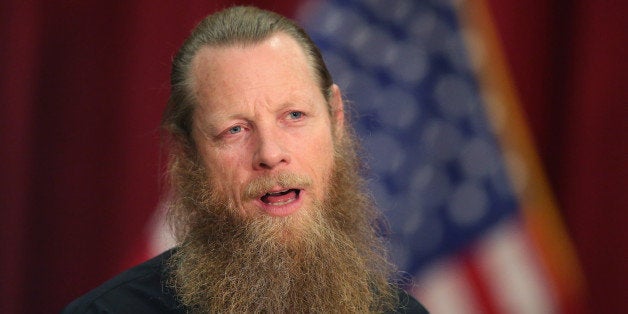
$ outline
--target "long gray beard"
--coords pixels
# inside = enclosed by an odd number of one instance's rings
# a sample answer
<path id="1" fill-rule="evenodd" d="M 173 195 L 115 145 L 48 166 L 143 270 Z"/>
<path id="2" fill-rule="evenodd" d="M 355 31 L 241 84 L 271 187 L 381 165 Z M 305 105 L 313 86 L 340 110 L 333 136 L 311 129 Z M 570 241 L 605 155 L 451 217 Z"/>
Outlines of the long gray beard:
<path id="1" fill-rule="evenodd" d="M 337 153 L 328 200 L 300 211 L 290 216 L 281 218 L 266 216 L 244 219 L 229 208 L 231 202 L 221 199 L 207 181 L 204 169 L 187 159 L 173 167 L 179 176 L 180 194 L 192 197 L 180 197 L 172 203 L 173 218 L 179 225 L 180 246 L 169 262 L 173 273 L 170 283 L 176 290 L 182 302 L 194 312 L 211 313 L 300 313 L 356 313 L 381 312 L 395 305 L 394 292 L 389 281 L 394 270 L 387 260 L 383 244 L 376 234 L 374 224 L 377 214 L 368 195 L 362 192 L 363 181 L 357 174 L 356 158 L 344 150 Z"/>

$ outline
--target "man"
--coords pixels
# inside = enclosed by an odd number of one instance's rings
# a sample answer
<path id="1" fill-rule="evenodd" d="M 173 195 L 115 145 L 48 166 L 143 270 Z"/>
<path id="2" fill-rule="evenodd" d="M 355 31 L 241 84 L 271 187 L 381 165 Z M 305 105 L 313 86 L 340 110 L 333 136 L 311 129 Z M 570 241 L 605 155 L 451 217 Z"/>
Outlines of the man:
<path id="1" fill-rule="evenodd" d="M 377 312 L 426 313 L 418 302 L 394 285 L 394 274 L 376 230 L 378 215 L 365 191 L 355 148 L 356 142 L 346 122 L 340 90 L 333 82 L 319 51 L 302 29 L 284 17 L 251 7 L 233 7 L 209 16 L 197 26 L 174 58 L 171 81 L 171 98 L 164 114 L 163 125 L 171 140 L 170 176 L 172 196 L 169 202 L 170 217 L 179 246 L 116 277 L 72 303 L 65 311 L 70 313 L 99 312 L 156 313 L 163 312 L 255 312 L 278 313 L 288 312 L 353 313 Z"/>

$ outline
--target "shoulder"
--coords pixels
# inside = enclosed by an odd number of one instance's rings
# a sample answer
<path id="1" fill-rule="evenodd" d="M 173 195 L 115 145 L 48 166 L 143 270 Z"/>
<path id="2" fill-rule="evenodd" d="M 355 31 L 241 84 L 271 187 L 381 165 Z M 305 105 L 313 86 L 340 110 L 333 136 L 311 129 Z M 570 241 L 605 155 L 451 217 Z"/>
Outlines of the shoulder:
<path id="1" fill-rule="evenodd" d="M 175 312 L 180 306 L 171 290 L 164 284 L 167 274 L 165 264 L 173 251 L 168 251 L 156 257 L 130 269 L 118 275 L 70 303 L 61 313 L 138 313 Z"/>
<path id="2" fill-rule="evenodd" d="M 396 309 L 392 313 L 420 314 L 428 314 L 429 312 L 424 308 L 422 304 L 418 302 L 415 298 L 402 289 L 398 288 L 397 292 L 398 298 L 398 303 Z"/>

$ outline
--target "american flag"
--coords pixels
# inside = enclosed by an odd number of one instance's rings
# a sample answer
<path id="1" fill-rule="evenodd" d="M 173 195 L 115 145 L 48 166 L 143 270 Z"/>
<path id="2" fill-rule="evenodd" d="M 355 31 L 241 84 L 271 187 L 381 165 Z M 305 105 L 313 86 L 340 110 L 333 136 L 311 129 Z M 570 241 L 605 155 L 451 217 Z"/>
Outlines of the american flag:
<path id="1" fill-rule="evenodd" d="M 466 31 L 459 21 L 462 1 L 424 0 L 327 0 L 310 2 L 302 8 L 299 19 L 321 49 L 333 77 L 354 110 L 352 119 L 367 153 L 366 160 L 371 169 L 371 190 L 390 223 L 390 239 L 393 258 L 399 269 L 415 278 L 408 289 L 434 313 L 559 313 L 569 311 L 570 306 L 564 304 L 564 294 L 529 231 L 518 185 L 525 180 L 525 169 L 516 177 L 511 176 L 518 156 L 506 157 L 509 153 L 500 142 L 495 123 L 487 113 L 489 100 L 477 75 L 477 68 L 463 35 Z M 502 115 L 501 125 L 507 124 Z"/>

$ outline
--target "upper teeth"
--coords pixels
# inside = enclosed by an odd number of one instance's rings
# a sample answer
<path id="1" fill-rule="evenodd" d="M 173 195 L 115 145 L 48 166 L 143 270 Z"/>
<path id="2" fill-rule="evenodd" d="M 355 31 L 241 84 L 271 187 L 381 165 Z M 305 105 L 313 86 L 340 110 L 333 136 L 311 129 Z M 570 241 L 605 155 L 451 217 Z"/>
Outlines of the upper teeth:
<path id="1" fill-rule="evenodd" d="M 288 188 L 287 190 L 276 192 L 270 192 L 267 194 L 274 196 L 281 195 L 286 193 L 290 190 Z"/>

